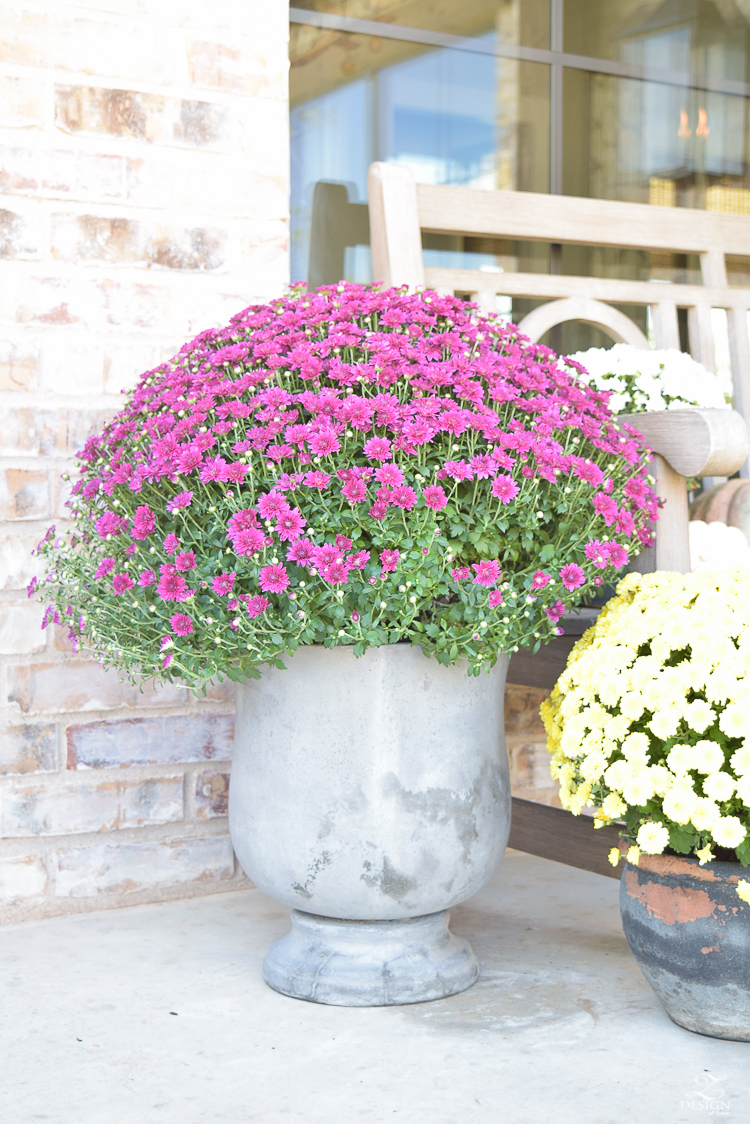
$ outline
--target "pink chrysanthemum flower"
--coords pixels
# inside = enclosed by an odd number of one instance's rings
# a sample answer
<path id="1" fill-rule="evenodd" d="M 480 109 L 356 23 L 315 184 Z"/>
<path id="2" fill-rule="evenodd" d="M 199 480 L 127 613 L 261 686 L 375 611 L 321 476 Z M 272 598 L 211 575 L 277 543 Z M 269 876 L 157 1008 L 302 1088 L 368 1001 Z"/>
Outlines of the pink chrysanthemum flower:
<path id="1" fill-rule="evenodd" d="M 99 579 L 109 574 L 115 568 L 115 559 L 111 557 L 106 557 L 102 559 L 97 568 L 94 575 L 95 579 Z"/>
<path id="2" fill-rule="evenodd" d="M 144 588 L 154 584 L 156 580 L 156 576 L 153 570 L 145 570 L 140 575 L 138 579 L 138 585 Z"/>
<path id="3" fill-rule="evenodd" d="M 560 569 L 560 576 L 564 586 L 567 590 L 572 591 L 581 586 L 585 583 L 585 575 L 583 569 L 578 565 L 574 563 L 570 563 Z"/>
<path id="4" fill-rule="evenodd" d="M 385 503 L 378 501 L 372 505 L 368 512 L 368 515 L 375 520 L 382 520 L 387 513 L 388 505 Z"/>
<path id="5" fill-rule="evenodd" d="M 593 500 L 593 505 L 598 514 L 602 515 L 607 526 L 612 525 L 618 517 L 619 511 L 616 501 L 610 496 L 603 493 L 595 493 Z"/>
<path id="6" fill-rule="evenodd" d="M 597 568 L 605 568 L 609 563 L 609 544 L 600 542 L 599 540 L 592 540 L 585 546 L 585 557 L 594 564 Z"/>
<path id="7" fill-rule="evenodd" d="M 304 478 L 304 482 L 307 486 L 321 490 L 325 490 L 330 483 L 331 475 L 320 471 L 312 471 L 305 474 Z"/>
<path id="8" fill-rule="evenodd" d="M 283 565 L 275 565 L 271 564 L 261 568 L 258 579 L 258 583 L 261 589 L 264 593 L 269 592 L 278 593 L 282 592 L 289 584 L 289 576 Z"/>
<path id="9" fill-rule="evenodd" d="M 243 509 L 233 515 L 227 524 L 228 532 L 227 538 L 241 531 L 257 527 L 258 523 L 258 515 L 254 508 Z"/>
<path id="10" fill-rule="evenodd" d="M 473 580 L 473 584 L 479 584 L 485 586 L 495 585 L 500 580 L 501 574 L 499 563 L 495 560 L 484 560 L 472 565 L 475 572 L 475 576 Z"/>
<path id="11" fill-rule="evenodd" d="M 340 551 L 345 552 L 351 548 L 352 544 L 352 539 L 342 534 L 337 534 L 335 538 L 335 545 Z"/>
<path id="12" fill-rule="evenodd" d="M 440 485 L 428 485 L 422 489 L 423 496 L 426 506 L 437 511 L 441 510 L 448 504 L 448 499 L 444 490 Z"/>
<path id="13" fill-rule="evenodd" d="M 168 503 L 167 508 L 170 513 L 189 507 L 192 501 L 194 495 L 193 491 L 185 491 L 178 494 Z"/>
<path id="14" fill-rule="evenodd" d="M 400 467 L 394 463 L 390 463 L 383 465 L 377 469 L 374 474 L 376 480 L 383 485 L 395 486 L 403 484 L 405 480 L 404 474 Z"/>
<path id="15" fill-rule="evenodd" d="M 500 500 L 504 505 L 509 503 L 519 494 L 519 487 L 512 477 L 505 475 L 499 475 L 493 482 L 491 489 L 492 495 Z"/>
<path id="16" fill-rule="evenodd" d="M 458 567 L 451 570 L 452 579 L 457 582 L 467 580 L 471 577 L 471 572 L 469 566 L 461 566 L 463 567 Z"/>
<path id="17" fill-rule="evenodd" d="M 266 611 L 270 604 L 270 600 L 264 596 L 255 594 L 251 597 L 244 598 L 247 615 L 251 618 L 256 618 Z"/>
<path id="18" fill-rule="evenodd" d="M 365 483 L 362 479 L 350 478 L 344 485 L 341 490 L 342 494 L 351 505 L 364 501 L 367 497 L 367 488 Z"/>
<path id="19" fill-rule="evenodd" d="M 188 588 L 184 578 L 180 573 L 163 573 L 157 585 L 156 590 L 158 596 L 165 601 L 184 601 L 189 597 L 191 592 Z"/>
<path id="20" fill-rule="evenodd" d="M 173 556 L 178 550 L 180 546 L 180 540 L 175 534 L 171 533 L 165 538 L 164 547 L 166 553 Z"/>
<path id="21" fill-rule="evenodd" d="M 236 572 L 223 572 L 213 578 L 211 583 L 211 587 L 214 592 L 220 596 L 229 596 L 232 592 L 236 578 Z"/>
<path id="22" fill-rule="evenodd" d="M 265 519 L 271 520 L 287 513 L 290 509 L 289 504 L 283 495 L 272 493 L 261 495 L 258 500 L 258 509 L 261 515 Z"/>
<path id="23" fill-rule="evenodd" d="M 177 571 L 186 572 L 196 567 L 196 556 L 193 550 L 176 553 L 175 564 Z"/>
<path id="24" fill-rule="evenodd" d="M 118 535 L 121 533 L 126 520 L 112 512 L 108 511 L 95 521 L 94 527 L 100 537 L 104 538 L 108 535 Z"/>
<path id="25" fill-rule="evenodd" d="M 121 572 L 113 575 L 112 581 L 114 594 L 117 595 L 123 594 L 134 587 L 135 583 L 127 572 Z"/>
<path id="26" fill-rule="evenodd" d="M 175 613 L 170 619 L 170 625 L 175 634 L 180 637 L 191 635 L 194 631 L 192 619 L 187 614 L 181 613 Z"/>
<path id="27" fill-rule="evenodd" d="M 324 544 L 314 549 L 313 557 L 315 565 L 322 570 L 334 563 L 342 560 L 342 551 L 336 546 L 332 544 Z"/>
<path id="28" fill-rule="evenodd" d="M 232 544 L 237 555 L 242 556 L 251 556 L 256 553 L 264 547 L 266 543 L 266 537 L 261 529 L 255 527 L 250 528 L 237 532 L 232 539 Z"/>
<path id="29" fill-rule="evenodd" d="M 156 516 L 151 510 L 148 505 L 142 505 L 136 508 L 133 519 L 132 537 L 141 541 L 149 536 L 156 529 Z"/>
<path id="30" fill-rule="evenodd" d="M 626 565 L 628 558 L 628 552 L 624 547 L 614 542 L 607 543 L 610 564 L 619 569 Z"/>
<path id="31" fill-rule="evenodd" d="M 293 562 L 301 566 L 308 566 L 313 563 L 316 549 L 314 545 L 310 540 L 304 539 L 299 539 L 291 545 L 287 552 L 286 559 Z"/>
<path id="32" fill-rule="evenodd" d="M 335 561 L 323 571 L 321 572 L 326 581 L 332 584 L 346 584 L 350 567 L 343 561 Z"/>
<path id="33" fill-rule="evenodd" d="M 492 608 L 496 608 L 503 605 L 503 597 L 502 592 L 498 589 L 493 589 L 490 593 L 488 599 L 489 606 Z"/>
<path id="34" fill-rule="evenodd" d="M 353 569 L 363 569 L 366 565 L 370 558 L 370 551 L 366 550 L 362 550 L 351 555 L 347 559 L 348 565 Z"/>
<path id="35" fill-rule="evenodd" d="M 565 612 L 565 606 L 562 601 L 558 600 L 555 604 L 549 607 L 545 610 L 546 614 L 551 622 L 556 624 L 563 616 Z"/>
<path id="36" fill-rule="evenodd" d="M 398 567 L 400 555 L 398 550 L 385 549 L 380 552 L 381 572 L 383 574 L 390 572 L 394 572 Z"/>
<path id="37" fill-rule="evenodd" d="M 289 509 L 278 517 L 276 526 L 276 530 L 278 537 L 281 541 L 292 541 L 300 537 L 305 525 L 306 521 L 297 510 Z"/>
<path id="38" fill-rule="evenodd" d="M 530 588 L 533 590 L 541 590 L 552 580 L 550 575 L 538 569 L 533 575 Z"/>
<path id="39" fill-rule="evenodd" d="M 311 436 L 309 440 L 309 446 L 312 453 L 319 456 L 328 456 L 341 450 L 341 444 L 336 435 L 332 430 L 323 430 Z"/>
<path id="40" fill-rule="evenodd" d="M 412 509 L 415 505 L 417 500 L 417 496 L 415 491 L 411 486 L 403 485 L 394 488 L 390 497 L 392 505 L 402 508 L 407 511 Z"/>
<path id="41" fill-rule="evenodd" d="M 370 439 L 364 444 L 363 451 L 365 456 L 371 460 L 385 460 L 391 455 L 391 444 L 390 440 L 380 437 L 375 437 Z"/>

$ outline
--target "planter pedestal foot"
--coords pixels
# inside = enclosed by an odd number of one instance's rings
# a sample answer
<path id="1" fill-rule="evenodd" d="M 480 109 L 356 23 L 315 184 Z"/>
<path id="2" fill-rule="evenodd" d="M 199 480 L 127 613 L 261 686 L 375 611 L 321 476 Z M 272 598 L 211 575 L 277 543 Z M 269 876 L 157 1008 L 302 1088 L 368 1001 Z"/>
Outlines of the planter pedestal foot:
<path id="1" fill-rule="evenodd" d="M 338 1006 L 373 1006 L 406 1004 L 440 999 L 467 989 L 479 977 L 477 960 L 468 942 L 449 932 L 447 910 L 405 920 L 357 921 L 333 919 L 292 910 L 290 932 L 272 945 L 264 961 L 263 972 L 265 980 L 272 988 L 291 997 Z"/>

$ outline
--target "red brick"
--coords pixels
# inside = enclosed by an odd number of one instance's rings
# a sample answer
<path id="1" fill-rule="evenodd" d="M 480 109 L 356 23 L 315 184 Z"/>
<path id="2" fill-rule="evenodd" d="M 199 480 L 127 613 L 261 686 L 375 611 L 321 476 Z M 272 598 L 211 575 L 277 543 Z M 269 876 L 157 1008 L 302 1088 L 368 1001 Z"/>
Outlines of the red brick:
<path id="1" fill-rule="evenodd" d="M 136 686 L 119 681 L 119 672 L 113 669 L 105 669 L 95 662 L 66 660 L 53 663 L 38 663 L 32 666 L 10 665 L 7 670 L 9 701 L 17 705 L 23 713 L 34 714 L 110 710 L 120 707 L 137 708 L 148 706 L 175 706 L 186 702 L 187 690 L 170 684 L 155 687 L 150 685 Z"/>
<path id="2" fill-rule="evenodd" d="M 183 776 L 159 777 L 138 780 L 119 777 L 106 780 L 76 778 L 59 783 L 16 784 L 5 790 L 0 813 L 0 834 L 10 838 L 80 834 L 173 823 L 183 819 Z"/>
<path id="3" fill-rule="evenodd" d="M 0 118 L 3 128 L 20 128 L 27 129 L 44 125 L 46 92 L 44 83 L 30 78 L 0 75 Z"/>
<path id="4" fill-rule="evenodd" d="M 237 45 L 201 40 L 190 40 L 186 44 L 190 84 L 199 87 L 228 91 L 236 94 L 277 97 L 285 81 L 288 65 L 285 55 L 279 51 L 258 49 L 257 45 L 252 49 L 248 41 L 242 41 Z"/>
<path id="5" fill-rule="evenodd" d="M 0 391 L 25 391 L 31 389 L 36 380 L 38 352 L 36 348 L 28 341 L 18 342 L 5 339 L 0 341 Z M 0 427 L 0 439 L 3 427 Z"/>
<path id="6" fill-rule="evenodd" d="M 72 134 L 107 135 L 163 145 L 174 145 L 226 151 L 231 147 L 234 129 L 231 113 L 227 107 L 208 102 L 171 98 L 129 90 L 84 86 L 55 86 L 55 114 L 57 127 Z"/>
<path id="7" fill-rule="evenodd" d="M 42 895 L 47 891 L 47 874 L 41 858 L 37 856 L 27 855 L 0 859 L 0 903 L 5 907 L 21 904 L 22 900 Z"/>
<path id="8" fill-rule="evenodd" d="M 147 26 L 140 22 L 111 21 L 72 15 L 47 7 L 38 12 L 20 10 L 20 5 L 11 5 L 2 15 L 0 22 L 0 58 L 9 63 L 90 74 L 125 77 L 155 84 L 170 82 L 173 74 L 171 32 L 152 19 Z"/>
<path id="9" fill-rule="evenodd" d="M 47 472 L 15 468 L 8 468 L 0 472 L 0 518 L 12 520 L 38 519 L 47 517 L 49 513 L 49 493 Z"/>
<path id="10" fill-rule="evenodd" d="M 15 525 L 11 528 L 0 532 L 0 588 L 4 590 L 22 590 L 27 586 L 33 576 L 42 574 L 42 560 L 31 553 L 46 531 L 46 525 L 26 526 Z"/>
<path id="11" fill-rule="evenodd" d="M 231 757 L 234 728 L 233 717 L 194 712 L 185 716 L 157 718 L 129 719 L 72 726 L 67 729 L 67 763 L 69 769 L 94 768 L 201 761 L 214 759 L 225 760 Z"/>
<path id="12" fill-rule="evenodd" d="M 123 218 L 113 218 L 90 215 L 57 215 L 53 217 L 52 250 L 55 259 L 77 264 L 98 265 L 103 262 L 111 265 L 157 267 L 185 271 L 210 271 L 219 269 L 225 264 L 227 232 L 213 228 L 184 228 L 142 223 Z"/>
<path id="13" fill-rule="evenodd" d="M 5 774 L 47 773 L 57 771 L 57 728 L 52 725 L 29 724 L 8 727 L 0 731 L 0 773 Z"/>
<path id="14" fill-rule="evenodd" d="M 544 736 L 544 729 L 538 712 L 541 704 L 550 692 L 543 689 L 527 687 L 509 683 L 506 687 L 504 707 L 505 730 L 507 734 L 526 733 L 538 734 Z"/>
<path id="15" fill-rule="evenodd" d="M 155 329 L 163 331 L 170 326 L 171 307 L 170 292 L 166 287 L 107 279 L 84 279 L 77 277 L 55 277 L 26 275 L 16 277 L 16 284 L 0 293 L 0 312 L 19 323 L 47 327 L 84 328 L 89 331 L 105 331 L 112 327 L 140 330 Z M 43 366 L 47 372 L 51 369 L 75 371 L 79 361 L 86 361 L 86 338 L 82 333 L 80 337 L 66 336 L 66 346 L 61 347 L 61 340 L 53 340 L 50 347 L 55 353 L 46 352 Z M 101 342 L 89 340 L 89 352 L 94 352 L 94 362 L 103 374 L 103 350 Z M 68 357 L 73 347 L 79 353 L 69 362 Z M 68 393 L 77 390 L 77 381 L 67 388 Z M 90 379 L 91 375 L 87 368 L 85 379 Z"/>
<path id="16" fill-rule="evenodd" d="M 126 894 L 148 889 L 202 882 L 230 880 L 234 873 L 234 858 L 229 837 L 224 835 L 159 842 L 111 842 L 74 849 L 59 850 L 54 858 L 57 868 L 56 891 L 58 896 L 79 898 L 107 894 Z"/>
<path id="17" fill-rule="evenodd" d="M 38 224 L 31 216 L 22 215 L 12 211 L 0 208 L 0 259 L 31 260 L 38 259 L 40 255 L 40 240 Z"/>
<path id="18" fill-rule="evenodd" d="M 0 152 L 0 190 L 6 193 L 57 198 L 92 200 L 123 199 L 128 193 L 127 183 L 128 161 L 121 156 L 45 148 L 4 146 Z"/>
<path id="19" fill-rule="evenodd" d="M 46 637 L 41 628 L 43 608 L 40 604 L 34 602 L 30 604 L 8 604 L 0 606 L 0 655 L 22 655 L 42 652 L 46 645 Z"/>
<path id="20" fill-rule="evenodd" d="M 89 436 L 100 431 L 116 412 L 114 407 L 108 410 L 85 407 L 63 407 L 51 410 L 33 406 L 5 406 L 3 414 L 3 424 L 0 428 L 0 456 L 11 457 L 24 456 L 71 456 L 81 450 Z"/>
<path id="21" fill-rule="evenodd" d="M 196 813 L 197 819 L 206 819 L 227 816 L 230 775 L 229 771 L 221 772 L 210 770 L 197 774 L 195 781 L 195 793 Z"/>

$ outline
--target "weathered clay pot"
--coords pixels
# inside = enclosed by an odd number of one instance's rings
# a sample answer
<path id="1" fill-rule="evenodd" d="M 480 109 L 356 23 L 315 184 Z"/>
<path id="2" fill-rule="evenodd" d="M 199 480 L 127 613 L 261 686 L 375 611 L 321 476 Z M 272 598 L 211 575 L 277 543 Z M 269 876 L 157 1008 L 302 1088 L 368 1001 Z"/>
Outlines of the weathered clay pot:
<path id="1" fill-rule="evenodd" d="M 729 514 L 730 508 L 739 491 L 744 491 L 750 482 L 743 479 L 732 479 L 713 486 L 700 495 L 690 506 L 690 519 L 701 520 L 707 523 L 718 521 L 729 524 Z M 740 525 L 736 523 L 731 525 Z"/>
<path id="2" fill-rule="evenodd" d="M 750 908 L 736 893 L 737 881 L 748 874 L 738 862 L 711 862 L 701 867 L 695 858 L 641 855 L 638 868 L 627 863 L 622 874 L 620 900 L 623 925 L 628 944 L 645 976 L 673 1021 L 691 1031 L 714 1037 L 750 1042 Z"/>
<path id="3" fill-rule="evenodd" d="M 239 685 L 229 813 L 232 840 L 242 868 L 260 889 L 292 909 L 292 932 L 272 946 L 263 969 L 270 986 L 292 996 L 341 1005 L 379 1005 L 439 998 L 467 988 L 479 972 L 471 947 L 448 931 L 446 910 L 475 893 L 490 878 L 506 847 L 510 823 L 510 787 L 503 729 L 503 696 L 507 659 L 502 658 L 491 672 L 469 678 L 465 665 L 446 668 L 407 643 L 372 649 L 356 660 L 350 648 L 301 647 L 287 663 L 287 670 L 264 668 L 262 678 Z"/>

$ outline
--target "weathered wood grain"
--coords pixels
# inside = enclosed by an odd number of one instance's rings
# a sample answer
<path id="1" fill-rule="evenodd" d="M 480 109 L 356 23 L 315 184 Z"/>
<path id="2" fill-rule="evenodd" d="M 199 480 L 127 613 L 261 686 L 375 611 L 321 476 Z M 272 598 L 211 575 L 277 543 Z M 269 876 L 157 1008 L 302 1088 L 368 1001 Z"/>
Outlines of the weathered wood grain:
<path id="1" fill-rule="evenodd" d="M 577 817 L 562 809 L 551 807 L 513 796 L 511 829 L 508 847 L 619 880 L 621 870 L 612 866 L 607 857 L 611 848 L 619 846 L 619 830 L 615 825 L 594 829 L 592 817 L 582 815 Z"/>

